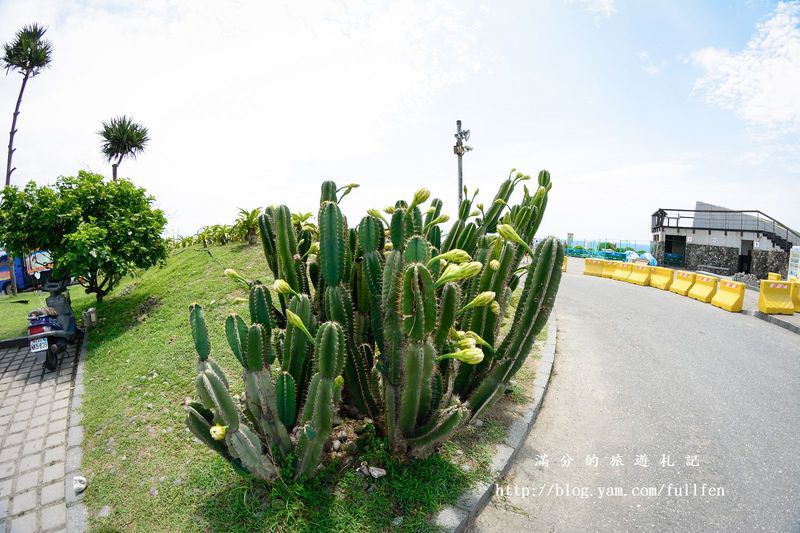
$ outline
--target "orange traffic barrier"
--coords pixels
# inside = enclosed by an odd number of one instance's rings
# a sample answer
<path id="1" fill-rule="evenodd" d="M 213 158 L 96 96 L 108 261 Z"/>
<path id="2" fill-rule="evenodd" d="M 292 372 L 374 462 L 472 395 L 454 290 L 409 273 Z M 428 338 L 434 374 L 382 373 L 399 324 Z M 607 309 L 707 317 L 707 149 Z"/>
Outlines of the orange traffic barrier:
<path id="1" fill-rule="evenodd" d="M 778 273 L 769 272 L 768 274 L 768 278 L 767 279 L 771 281 L 780 281 L 782 280 L 782 276 Z"/>
<path id="2" fill-rule="evenodd" d="M 628 282 L 642 286 L 648 286 L 650 283 L 651 274 L 653 266 L 634 264 L 630 275 L 627 280 Z"/>
<path id="3" fill-rule="evenodd" d="M 717 290 L 717 285 L 718 279 L 716 276 L 702 275 L 697 275 L 694 284 L 686 296 L 705 303 L 710 303 Z"/>
<path id="4" fill-rule="evenodd" d="M 597 259 L 586 258 L 584 261 L 584 268 L 583 275 L 602 276 L 603 268 L 603 260 Z"/>
<path id="5" fill-rule="evenodd" d="M 742 312 L 746 288 L 744 283 L 735 282 L 723 279 L 719 281 L 719 286 L 717 291 L 710 303 L 714 306 L 732 312 Z"/>
<path id="6" fill-rule="evenodd" d="M 611 278 L 616 270 L 616 265 L 620 262 L 608 260 L 603 260 L 602 277 L 607 278 Z"/>
<path id="7" fill-rule="evenodd" d="M 626 281 L 631 273 L 633 264 L 629 263 L 624 263 L 620 262 L 617 265 L 612 277 L 615 280 L 622 281 Z"/>
<path id="8" fill-rule="evenodd" d="M 672 269 L 663 267 L 653 267 L 651 273 L 649 285 L 662 290 L 669 290 L 672 284 L 674 271 Z"/>
<path id="9" fill-rule="evenodd" d="M 800 312 L 800 279 L 796 278 L 791 282 L 790 294 L 793 303 L 795 312 Z"/>
<path id="10" fill-rule="evenodd" d="M 791 283 L 778 281 L 766 280 L 761 280 L 760 286 L 758 307 L 760 312 L 767 314 L 781 314 L 792 315 L 794 312 L 794 306 L 791 295 Z"/>
<path id="11" fill-rule="evenodd" d="M 696 274 L 691 272 L 682 271 L 678 271 L 672 284 L 669 290 L 677 294 L 684 296 L 688 294 L 695 282 Z"/>

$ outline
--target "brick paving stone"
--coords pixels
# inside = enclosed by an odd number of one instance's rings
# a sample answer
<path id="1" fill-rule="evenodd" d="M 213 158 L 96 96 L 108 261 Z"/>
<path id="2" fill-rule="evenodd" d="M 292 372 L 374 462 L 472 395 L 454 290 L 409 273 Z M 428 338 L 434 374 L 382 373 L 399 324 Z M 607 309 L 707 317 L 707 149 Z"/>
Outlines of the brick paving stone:
<path id="1" fill-rule="evenodd" d="M 11 510 L 13 515 L 16 515 L 24 513 L 33 509 L 37 506 L 37 502 L 38 498 L 36 489 L 32 489 L 22 493 L 16 494 L 11 500 Z"/>
<path id="2" fill-rule="evenodd" d="M 45 451 L 44 460 L 45 464 L 50 464 L 54 462 L 60 461 L 64 462 L 66 455 L 66 451 L 64 447 L 55 447 L 57 448 L 52 448 Z"/>
<path id="3" fill-rule="evenodd" d="M 67 518 L 67 512 L 66 505 L 62 502 L 42 509 L 41 514 L 41 526 L 43 530 L 46 530 L 65 525 Z"/>
<path id="4" fill-rule="evenodd" d="M 42 505 L 46 505 L 53 502 L 64 500 L 65 491 L 63 482 L 59 481 L 42 487 L 41 492 Z"/>
<path id="5" fill-rule="evenodd" d="M 29 533 L 36 530 L 36 516 L 33 512 L 25 515 L 14 518 L 11 522 L 9 533 Z"/>
<path id="6" fill-rule="evenodd" d="M 27 348 L 0 349 L 0 533 L 11 531 L 27 532 L 38 531 L 52 532 L 65 530 L 68 516 L 72 516 L 72 510 L 68 511 L 65 490 L 65 475 L 69 458 L 72 471 L 79 466 L 81 451 L 78 446 L 67 453 L 66 445 L 70 429 L 70 407 L 75 388 L 72 379 L 77 363 L 76 355 L 79 345 L 69 347 L 69 356 L 62 359 L 62 367 L 56 372 L 44 372 Z M 69 504 L 80 507 L 83 514 L 82 502 L 76 501 Z M 86 528 L 84 520 L 78 530 Z"/>
<path id="7" fill-rule="evenodd" d="M 41 468 L 42 464 L 42 453 L 37 453 L 26 456 L 21 459 L 19 463 L 19 472 L 23 473 L 35 469 Z"/>

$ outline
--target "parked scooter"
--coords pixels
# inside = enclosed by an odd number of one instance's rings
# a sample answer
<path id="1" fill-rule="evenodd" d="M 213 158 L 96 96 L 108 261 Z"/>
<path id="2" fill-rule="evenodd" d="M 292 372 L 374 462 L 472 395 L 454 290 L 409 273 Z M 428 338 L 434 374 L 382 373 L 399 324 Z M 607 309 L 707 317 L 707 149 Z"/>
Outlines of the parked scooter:
<path id="1" fill-rule="evenodd" d="M 75 342 L 78 331 L 71 304 L 68 288 L 70 279 L 66 277 L 61 279 L 51 279 L 43 284 L 42 290 L 51 294 L 46 299 L 46 307 L 32 312 L 28 316 L 28 338 L 31 352 L 35 354 L 37 363 L 44 363 L 45 368 L 52 371 L 59 366 L 60 358 L 66 351 L 67 345 Z"/>

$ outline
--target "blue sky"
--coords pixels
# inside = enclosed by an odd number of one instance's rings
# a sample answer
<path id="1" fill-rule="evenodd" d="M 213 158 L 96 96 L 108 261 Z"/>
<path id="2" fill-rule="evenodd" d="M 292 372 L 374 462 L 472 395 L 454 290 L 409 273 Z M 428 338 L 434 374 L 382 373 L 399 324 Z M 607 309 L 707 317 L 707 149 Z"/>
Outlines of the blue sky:
<path id="1" fill-rule="evenodd" d="M 487 200 L 512 166 L 532 174 L 548 167 L 555 183 L 542 231 L 564 237 L 570 231 L 580 238 L 648 239 L 649 214 L 659 207 L 692 207 L 697 199 L 741 209 L 758 209 L 800 228 L 797 199 L 800 195 L 800 104 L 794 88 L 800 86 L 800 5 L 774 2 L 640 2 L 613 0 L 510 2 L 409 2 L 384 4 L 359 1 L 310 3 L 232 2 L 222 11 L 215 2 L 92 2 L 37 0 L 23 3 L 0 1 L 0 38 L 7 40 L 20 25 L 34 21 L 45 23 L 56 48 L 54 66 L 32 82 L 23 102 L 14 180 L 47 182 L 85 167 L 110 173 L 99 153 L 96 132 L 101 121 L 125 112 L 149 126 L 153 144 L 137 161 L 122 163 L 121 172 L 154 193 L 170 219 L 170 231 L 187 234 L 206 224 L 231 222 L 238 208 L 286 203 L 296 210 L 314 211 L 321 179 L 360 183 L 344 206 L 355 222 L 367 208 L 385 206 L 425 185 L 454 211 L 456 161 L 451 149 L 456 118 L 463 120 L 475 149 L 465 157 L 465 182 Z M 0 116 L 9 122 L 20 79 L 14 75 L 0 78 Z"/>

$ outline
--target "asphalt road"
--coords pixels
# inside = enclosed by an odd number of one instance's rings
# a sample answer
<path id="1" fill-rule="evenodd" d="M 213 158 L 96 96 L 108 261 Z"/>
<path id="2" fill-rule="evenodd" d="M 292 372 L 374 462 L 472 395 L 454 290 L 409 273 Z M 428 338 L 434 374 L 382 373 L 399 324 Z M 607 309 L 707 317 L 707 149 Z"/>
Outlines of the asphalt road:
<path id="1" fill-rule="evenodd" d="M 581 274 L 582 260 L 571 260 L 557 299 L 558 347 L 554 372 L 539 418 L 507 480 L 505 497 L 495 495 L 474 526 L 477 531 L 800 531 L 800 336 L 751 316 L 730 313 L 669 292 Z"/>

